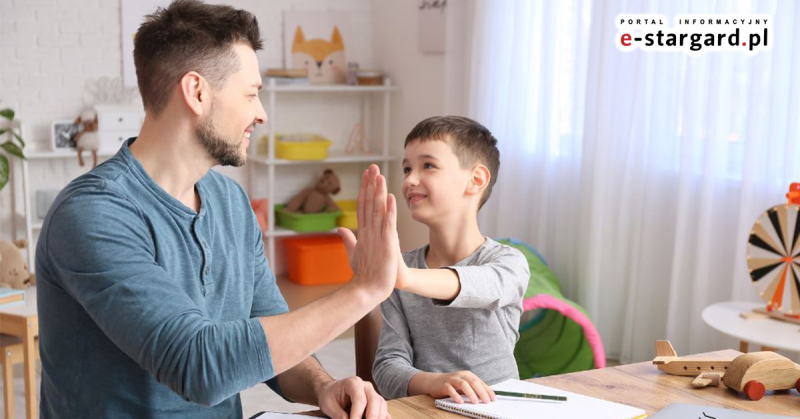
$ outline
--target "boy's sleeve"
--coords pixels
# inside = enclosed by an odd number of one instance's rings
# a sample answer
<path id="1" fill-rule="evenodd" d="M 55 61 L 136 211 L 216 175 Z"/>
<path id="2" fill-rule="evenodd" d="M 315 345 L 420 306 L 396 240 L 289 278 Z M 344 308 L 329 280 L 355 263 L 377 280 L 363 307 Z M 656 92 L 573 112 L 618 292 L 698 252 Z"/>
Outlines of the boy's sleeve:
<path id="1" fill-rule="evenodd" d="M 530 278 L 530 272 L 527 260 L 522 253 L 516 249 L 501 245 L 497 250 L 495 256 L 488 262 L 480 265 L 466 266 L 450 266 L 445 268 L 455 271 L 459 278 L 461 288 L 459 294 L 451 301 L 433 300 L 434 304 L 449 307 L 495 310 L 513 304 L 517 304 L 522 300 Z"/>
<path id="2" fill-rule="evenodd" d="M 413 353 L 409 328 L 398 292 L 395 290 L 388 299 L 381 304 L 383 320 L 379 341 L 372 374 L 380 392 L 386 399 L 393 399 L 408 396 L 408 385 L 412 377 L 421 371 L 413 367 Z"/>

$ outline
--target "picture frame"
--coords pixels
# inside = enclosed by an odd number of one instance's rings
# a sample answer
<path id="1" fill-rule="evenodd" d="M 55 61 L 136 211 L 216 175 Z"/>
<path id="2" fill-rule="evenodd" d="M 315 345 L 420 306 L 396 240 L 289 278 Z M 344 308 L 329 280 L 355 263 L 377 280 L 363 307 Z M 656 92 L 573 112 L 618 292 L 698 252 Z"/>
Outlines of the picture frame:
<path id="1" fill-rule="evenodd" d="M 57 120 L 52 122 L 51 131 L 51 146 L 54 152 L 72 152 L 76 150 L 76 144 L 74 139 L 77 134 L 79 129 L 74 120 Z"/>
<path id="2" fill-rule="evenodd" d="M 351 26 L 351 17 L 349 13 L 328 11 L 324 12 L 284 11 L 283 15 L 284 23 L 284 67 L 288 69 L 299 69 L 306 70 L 309 82 L 313 85 L 322 84 L 346 84 L 348 62 L 358 62 L 353 51 L 355 41 Z"/>

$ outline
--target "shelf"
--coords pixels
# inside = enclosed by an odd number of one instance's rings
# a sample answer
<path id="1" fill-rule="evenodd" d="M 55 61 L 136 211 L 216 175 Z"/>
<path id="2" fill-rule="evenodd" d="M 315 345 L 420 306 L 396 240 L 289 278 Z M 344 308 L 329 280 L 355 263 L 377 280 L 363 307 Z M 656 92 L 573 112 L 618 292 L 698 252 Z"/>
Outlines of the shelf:
<path id="1" fill-rule="evenodd" d="M 376 154 L 364 155 L 351 155 L 332 153 L 327 159 L 321 160 L 295 160 L 277 159 L 271 160 L 267 157 L 259 155 L 249 155 L 248 160 L 254 163 L 267 165 L 271 164 L 278 165 L 291 165 L 314 164 L 347 163 L 355 163 L 364 162 L 368 163 L 377 162 L 390 162 L 395 160 L 395 157 L 390 155 L 386 156 Z"/>
<path id="2" fill-rule="evenodd" d="M 309 232 L 299 232 L 282 227 L 276 226 L 274 231 L 268 231 L 262 235 L 265 237 L 285 237 L 303 235 L 312 235 L 335 234 L 337 230 L 328 230 Z"/>
<path id="3" fill-rule="evenodd" d="M 28 160 L 49 159 L 66 159 L 64 158 L 77 159 L 77 152 L 73 150 L 69 152 L 60 152 L 44 151 L 28 153 L 27 152 L 26 156 Z M 117 152 L 112 152 L 98 153 L 98 158 L 106 158 L 113 157 Z M 88 155 L 91 159 L 91 152 L 88 152 Z M 84 157 L 88 156 L 85 152 Z"/>
<path id="4" fill-rule="evenodd" d="M 396 87 L 390 85 L 368 86 L 334 85 L 308 85 L 304 84 L 292 85 L 279 85 L 271 86 L 268 82 L 264 87 L 264 92 L 334 92 L 351 92 L 355 93 L 360 92 L 390 92 L 398 90 Z"/>

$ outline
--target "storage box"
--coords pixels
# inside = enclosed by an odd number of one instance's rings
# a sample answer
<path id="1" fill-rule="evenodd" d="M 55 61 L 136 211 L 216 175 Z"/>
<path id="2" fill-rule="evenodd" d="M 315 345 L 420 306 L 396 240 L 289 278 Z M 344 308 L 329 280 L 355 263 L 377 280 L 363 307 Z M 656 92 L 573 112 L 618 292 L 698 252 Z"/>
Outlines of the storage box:
<path id="1" fill-rule="evenodd" d="M 337 218 L 336 222 L 337 226 L 347 228 L 355 231 L 358 227 L 357 210 L 357 201 L 353 200 L 344 200 L 337 202 L 342 211 L 342 215 Z"/>
<path id="2" fill-rule="evenodd" d="M 318 213 L 308 214 L 285 212 L 285 204 L 275 205 L 275 213 L 277 225 L 296 231 L 301 232 L 329 231 L 336 228 L 336 221 L 338 217 L 342 215 L 341 211 Z"/>
<path id="3" fill-rule="evenodd" d="M 281 134 L 276 136 L 275 154 L 277 158 L 291 160 L 325 160 L 328 156 L 328 149 L 332 142 L 319 135 L 311 134 L 299 134 L 285 135 Z"/>
<path id="4" fill-rule="evenodd" d="M 332 284 L 349 282 L 353 275 L 352 270 L 349 265 L 348 256 L 343 241 L 339 236 L 331 235 L 322 236 L 295 238 L 288 238 L 284 240 L 287 252 L 288 262 L 289 280 L 301 285 L 315 285 Z"/>

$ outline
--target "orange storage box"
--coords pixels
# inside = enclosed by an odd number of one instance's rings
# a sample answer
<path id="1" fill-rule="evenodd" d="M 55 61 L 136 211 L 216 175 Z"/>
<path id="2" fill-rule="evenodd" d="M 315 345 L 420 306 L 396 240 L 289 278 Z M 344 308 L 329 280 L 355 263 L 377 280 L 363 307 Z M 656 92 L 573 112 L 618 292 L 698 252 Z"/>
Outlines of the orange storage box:
<path id="1" fill-rule="evenodd" d="M 342 239 L 337 235 L 320 236 L 295 238 L 288 238 L 284 240 L 288 257 L 288 268 L 290 281 L 303 285 L 318 285 L 342 283 L 349 282 L 353 275 L 352 269 L 350 268 L 346 249 Z"/>

